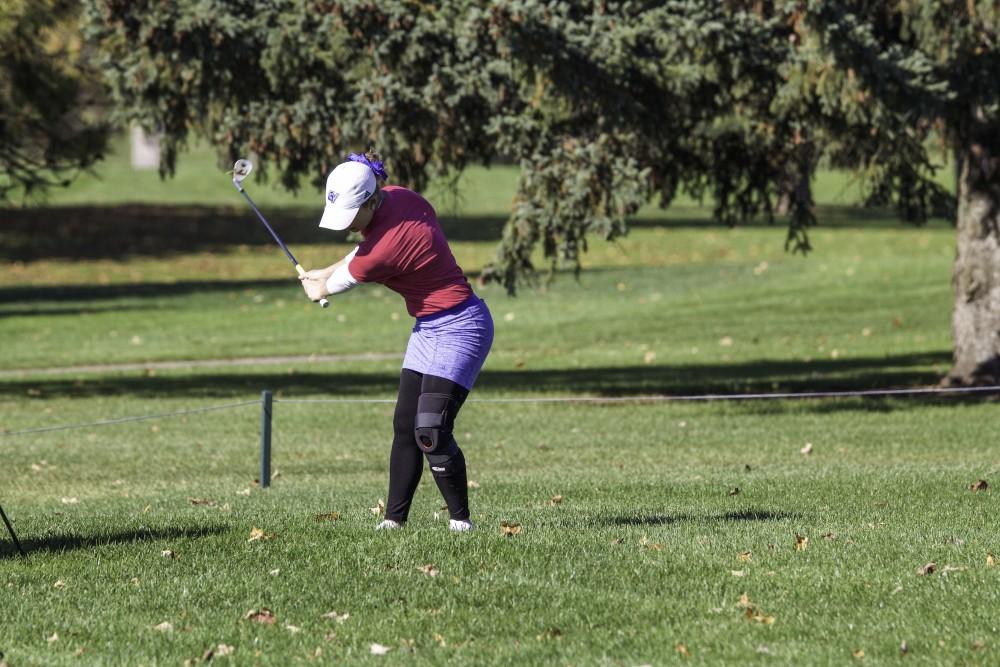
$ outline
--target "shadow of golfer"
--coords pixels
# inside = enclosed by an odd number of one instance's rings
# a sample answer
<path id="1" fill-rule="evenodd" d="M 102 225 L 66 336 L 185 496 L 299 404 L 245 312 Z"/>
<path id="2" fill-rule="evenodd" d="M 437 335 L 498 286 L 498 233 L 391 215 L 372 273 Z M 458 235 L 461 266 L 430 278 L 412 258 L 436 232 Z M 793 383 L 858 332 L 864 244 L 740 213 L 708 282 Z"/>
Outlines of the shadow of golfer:
<path id="1" fill-rule="evenodd" d="M 65 552 L 116 544 L 125 544 L 150 541 L 184 538 L 199 538 L 224 532 L 228 529 L 222 525 L 190 528 L 138 529 L 92 535 L 58 534 L 35 538 L 25 536 L 19 532 L 20 543 L 26 555 L 30 557 L 33 553 L 44 552 Z M 8 539 L 0 539 L 0 561 L 20 557 L 14 544 Z M 0 534 L 0 538 L 7 537 Z"/>

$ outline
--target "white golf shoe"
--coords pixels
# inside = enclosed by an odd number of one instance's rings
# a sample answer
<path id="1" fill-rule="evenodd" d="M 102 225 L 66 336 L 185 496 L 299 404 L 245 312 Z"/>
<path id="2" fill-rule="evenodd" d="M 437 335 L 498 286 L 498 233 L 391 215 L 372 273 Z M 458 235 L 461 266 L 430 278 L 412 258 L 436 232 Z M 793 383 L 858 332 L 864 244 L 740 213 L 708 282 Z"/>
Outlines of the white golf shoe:
<path id="1" fill-rule="evenodd" d="M 455 532 L 459 532 L 474 531 L 474 524 L 469 520 L 457 520 L 451 519 L 449 522 L 449 530 Z"/>
<path id="2" fill-rule="evenodd" d="M 385 519 L 375 527 L 376 530 L 393 530 L 401 528 L 402 524 L 394 520 L 389 519 Z"/>

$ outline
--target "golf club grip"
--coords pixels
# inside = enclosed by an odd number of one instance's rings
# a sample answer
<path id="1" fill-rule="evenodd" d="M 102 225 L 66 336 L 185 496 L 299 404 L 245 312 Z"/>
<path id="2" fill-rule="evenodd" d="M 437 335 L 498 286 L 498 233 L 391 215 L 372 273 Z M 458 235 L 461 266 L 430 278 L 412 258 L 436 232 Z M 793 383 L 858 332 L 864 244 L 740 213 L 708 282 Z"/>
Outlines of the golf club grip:
<path id="1" fill-rule="evenodd" d="M 326 298 L 321 298 L 318 302 L 322 308 L 329 308 L 329 302 Z M 297 271 L 300 276 L 305 274 L 306 272 L 305 270 L 300 264 L 296 263 L 295 267 Z"/>

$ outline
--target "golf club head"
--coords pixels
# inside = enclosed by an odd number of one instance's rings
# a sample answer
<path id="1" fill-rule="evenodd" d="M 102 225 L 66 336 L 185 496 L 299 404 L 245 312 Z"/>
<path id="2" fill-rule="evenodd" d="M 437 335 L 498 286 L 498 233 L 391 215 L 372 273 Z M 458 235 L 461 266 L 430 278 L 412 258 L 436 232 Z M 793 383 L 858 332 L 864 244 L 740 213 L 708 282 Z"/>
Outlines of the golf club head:
<path id="1" fill-rule="evenodd" d="M 233 170 L 233 181 L 238 185 L 250 174 L 253 168 L 253 163 L 248 159 L 238 159 L 234 165 Z"/>

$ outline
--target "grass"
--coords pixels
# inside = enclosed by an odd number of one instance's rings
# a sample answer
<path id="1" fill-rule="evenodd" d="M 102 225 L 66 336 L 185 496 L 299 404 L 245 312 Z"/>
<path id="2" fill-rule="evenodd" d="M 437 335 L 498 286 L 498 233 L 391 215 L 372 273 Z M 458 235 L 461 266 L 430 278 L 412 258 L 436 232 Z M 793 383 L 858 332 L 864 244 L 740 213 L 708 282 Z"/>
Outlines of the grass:
<path id="1" fill-rule="evenodd" d="M 456 432 L 469 460 L 475 534 L 449 535 L 434 483 L 424 478 L 407 528 L 395 534 L 374 533 L 372 508 L 384 496 L 392 404 L 296 404 L 293 399 L 392 398 L 409 321 L 397 296 L 369 286 L 334 301 L 331 313 L 302 302 L 284 260 L 243 216 L 213 193 L 137 209 L 101 197 L 123 192 L 123 177 L 110 174 L 104 195 L 68 192 L 58 208 L 24 212 L 0 227 L 7 263 L 0 267 L 0 428 L 10 431 L 244 402 L 241 407 L 120 424 L 2 437 L 1 498 L 31 556 L 24 561 L 0 538 L 0 586 L 6 586 L 0 647 L 9 665 L 198 663 L 208 647 L 232 646 L 231 664 L 663 664 L 674 663 L 883 664 L 905 659 L 920 664 L 994 664 L 1000 651 L 995 615 L 1000 568 L 987 565 L 988 554 L 1000 554 L 995 491 L 972 492 L 970 483 L 998 478 L 995 405 L 985 400 L 857 399 L 711 403 L 511 404 L 489 401 L 510 396 L 630 396 L 651 394 L 919 386 L 931 384 L 948 368 L 953 230 L 942 223 L 914 230 L 842 205 L 824 207 L 809 259 L 784 254 L 781 229 L 754 226 L 729 231 L 708 226 L 702 209 L 640 215 L 628 237 L 615 244 L 594 243 L 579 281 L 568 275 L 510 300 L 494 287 L 482 289 L 497 321 L 497 344 Z M 490 258 L 502 210 L 472 189 L 464 208 L 446 222 L 458 260 L 473 276 Z M 316 236 L 310 210 L 293 201 L 270 200 L 305 264 L 318 265 L 347 251 L 344 238 Z M 283 365 L 112 371 L 42 369 L 87 364 L 201 360 L 280 354 L 300 357 Z M 273 486 L 256 487 L 259 415 L 254 401 L 264 387 L 276 391 Z M 384 352 L 378 359 L 310 363 L 306 354 Z M 44 242 L 24 230 L 60 227 L 52 220 L 71 221 L 72 234 Z M 257 623 L 246 614 L 267 607 L 277 622 Z M 520 533 L 505 537 L 500 522 L 520 524 Z M 372 643 L 390 648 L 386 656 L 371 655 Z M 249 541 L 255 528 L 269 538 Z M 917 575 L 932 560 L 937 571 Z"/>

